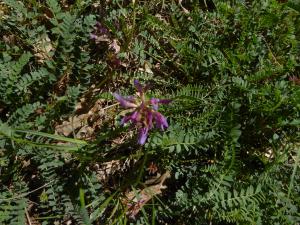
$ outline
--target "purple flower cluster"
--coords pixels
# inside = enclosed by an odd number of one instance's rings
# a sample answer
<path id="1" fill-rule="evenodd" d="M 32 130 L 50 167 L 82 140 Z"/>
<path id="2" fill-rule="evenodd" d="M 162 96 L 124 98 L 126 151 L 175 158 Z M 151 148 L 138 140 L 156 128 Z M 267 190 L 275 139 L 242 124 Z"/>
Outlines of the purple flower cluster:
<path id="1" fill-rule="evenodd" d="M 107 35 L 109 32 L 107 28 L 99 22 L 96 22 L 95 28 L 93 33 L 90 34 L 90 38 L 94 40 L 97 40 L 98 36 L 105 35 Z"/>
<path id="2" fill-rule="evenodd" d="M 162 114 L 158 112 L 159 104 L 169 104 L 172 100 L 154 98 L 146 99 L 145 92 L 149 89 L 149 85 L 144 87 L 136 80 L 134 80 L 134 85 L 137 90 L 137 97 L 132 96 L 126 97 L 121 96 L 117 93 L 113 93 L 114 96 L 119 102 L 122 107 L 132 109 L 132 112 L 122 118 L 121 123 L 123 125 L 128 122 L 130 122 L 138 127 L 139 131 L 138 138 L 138 143 L 142 145 L 146 142 L 148 135 L 149 130 L 150 130 L 154 127 L 153 125 L 155 121 L 155 126 L 163 131 L 168 127 L 168 123 L 166 119 Z"/>

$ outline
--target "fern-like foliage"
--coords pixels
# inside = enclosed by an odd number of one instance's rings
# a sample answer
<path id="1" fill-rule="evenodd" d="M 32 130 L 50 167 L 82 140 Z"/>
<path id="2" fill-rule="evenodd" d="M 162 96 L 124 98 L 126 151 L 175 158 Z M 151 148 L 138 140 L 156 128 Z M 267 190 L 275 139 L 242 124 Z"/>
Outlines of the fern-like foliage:
<path id="1" fill-rule="evenodd" d="M 12 96 L 16 94 L 16 85 L 21 78 L 21 72 L 23 68 L 29 61 L 32 56 L 29 52 L 25 52 L 25 53 L 21 55 L 19 59 L 17 61 L 13 61 L 3 62 L 2 61 L 0 70 L 2 75 L 1 78 L 1 84 L 0 88 L 1 98 L 2 98 L 4 102 L 12 104 L 13 102 L 13 98 Z"/>
<path id="2" fill-rule="evenodd" d="M 28 121 L 29 116 L 35 112 L 38 109 L 42 108 L 44 106 L 39 102 L 37 102 L 33 104 L 27 104 L 16 110 L 9 118 L 7 122 L 12 125 L 16 126 L 25 125 L 25 122 Z"/>

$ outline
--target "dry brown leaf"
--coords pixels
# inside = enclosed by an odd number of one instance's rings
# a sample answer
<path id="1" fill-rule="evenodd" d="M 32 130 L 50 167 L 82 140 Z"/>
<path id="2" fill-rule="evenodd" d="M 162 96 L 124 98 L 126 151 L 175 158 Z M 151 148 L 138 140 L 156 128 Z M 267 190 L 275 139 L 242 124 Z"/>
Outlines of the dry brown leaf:
<path id="1" fill-rule="evenodd" d="M 146 63 L 145 61 L 144 66 L 145 67 L 137 69 L 142 72 L 148 73 L 149 74 L 153 74 L 153 71 L 151 69 L 151 65 L 147 62 Z"/>
<path id="2" fill-rule="evenodd" d="M 50 52 L 54 49 L 50 39 L 47 34 L 46 34 L 38 38 L 35 43 L 34 48 L 35 54 L 34 54 L 38 59 L 39 62 L 42 63 L 46 60 L 49 59 L 51 59 L 51 55 Z"/>
<path id="3" fill-rule="evenodd" d="M 113 39 L 109 46 L 113 51 L 114 49 L 114 51 L 117 55 L 120 51 L 120 49 L 121 49 L 119 44 L 118 43 L 117 39 Z"/>
<path id="4" fill-rule="evenodd" d="M 0 5 L 0 19 L 4 19 L 8 17 L 8 13 L 9 9 L 5 4 L 1 2 Z"/>
<path id="5" fill-rule="evenodd" d="M 97 176 L 98 180 L 102 183 L 107 183 L 107 182 L 111 176 L 112 177 L 116 172 L 124 171 L 127 167 L 128 169 L 130 162 L 130 160 L 128 159 L 124 161 L 124 162 L 120 160 L 114 160 L 107 162 L 106 162 L 99 164 L 95 164 L 94 168 L 97 172 Z"/>
<path id="6" fill-rule="evenodd" d="M 60 125 L 55 126 L 55 133 L 61 135 L 68 136 L 74 133 L 76 138 L 83 139 L 88 140 L 86 139 L 91 139 L 96 129 L 101 126 L 103 120 L 105 116 L 105 114 L 103 106 L 103 100 L 97 100 L 92 108 L 90 108 L 88 112 L 84 109 L 88 107 L 86 105 L 87 103 L 85 99 L 86 98 L 82 98 L 79 103 L 75 106 L 77 112 L 86 112 L 79 115 L 73 116 L 69 118 Z"/>
<path id="7" fill-rule="evenodd" d="M 91 136 L 94 132 L 94 128 L 87 126 L 89 125 L 84 125 L 86 126 L 81 127 L 79 131 L 77 132 L 76 137 L 76 138 L 81 139 L 86 139 Z"/>
<path id="8" fill-rule="evenodd" d="M 188 9 L 187 11 L 187 9 L 183 7 L 182 2 L 182 0 L 179 0 L 178 2 L 180 6 L 185 14 L 189 14 L 190 13 Z"/>
<path id="9" fill-rule="evenodd" d="M 127 215 L 132 218 L 136 218 L 135 217 L 146 203 L 154 197 L 154 196 L 162 193 L 162 190 L 167 188 L 167 186 L 163 185 L 163 184 L 167 178 L 170 178 L 170 173 L 171 172 L 167 171 L 165 173 L 155 180 L 159 183 L 154 184 L 143 189 L 139 189 L 131 191 L 125 194 L 125 198 L 121 199 L 121 201 L 127 208 Z"/>
<path id="10" fill-rule="evenodd" d="M 111 40 L 107 34 L 103 34 L 105 35 L 100 35 L 96 37 L 95 41 L 96 43 L 105 42 L 110 42 Z"/>
<path id="11" fill-rule="evenodd" d="M 83 115 L 76 116 L 69 118 L 69 121 L 64 121 L 63 124 L 59 125 L 55 127 L 55 133 L 60 135 L 69 136 L 74 131 L 79 128 L 85 125 L 87 120 L 89 116 L 88 114 L 81 114 Z"/>
<path id="12" fill-rule="evenodd" d="M 3 35 L 3 41 L 8 44 L 14 44 L 16 40 L 16 38 L 14 34 L 10 34 L 12 35 Z"/>

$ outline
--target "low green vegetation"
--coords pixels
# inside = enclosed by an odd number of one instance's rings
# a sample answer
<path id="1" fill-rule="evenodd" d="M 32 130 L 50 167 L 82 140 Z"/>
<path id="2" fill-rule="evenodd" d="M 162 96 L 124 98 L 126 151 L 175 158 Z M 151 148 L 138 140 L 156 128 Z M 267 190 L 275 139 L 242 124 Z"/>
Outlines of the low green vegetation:
<path id="1" fill-rule="evenodd" d="M 23 0 L 1 0 L 0 8 L 0 224 L 97 224 L 270 224 L 300 224 L 300 41 L 300 4 L 294 0 L 162 0 L 141 1 L 135 0 Z"/>

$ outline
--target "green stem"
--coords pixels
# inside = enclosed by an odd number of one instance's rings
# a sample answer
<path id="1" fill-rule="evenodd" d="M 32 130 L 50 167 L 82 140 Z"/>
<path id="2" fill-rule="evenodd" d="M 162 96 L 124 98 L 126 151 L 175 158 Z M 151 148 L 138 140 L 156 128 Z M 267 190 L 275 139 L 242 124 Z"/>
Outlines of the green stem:
<path id="1" fill-rule="evenodd" d="M 136 186 L 140 181 L 142 177 L 144 170 L 143 170 L 145 166 L 147 159 L 148 151 L 147 149 L 144 155 L 143 161 L 141 166 L 140 169 L 137 179 L 135 183 Z"/>

